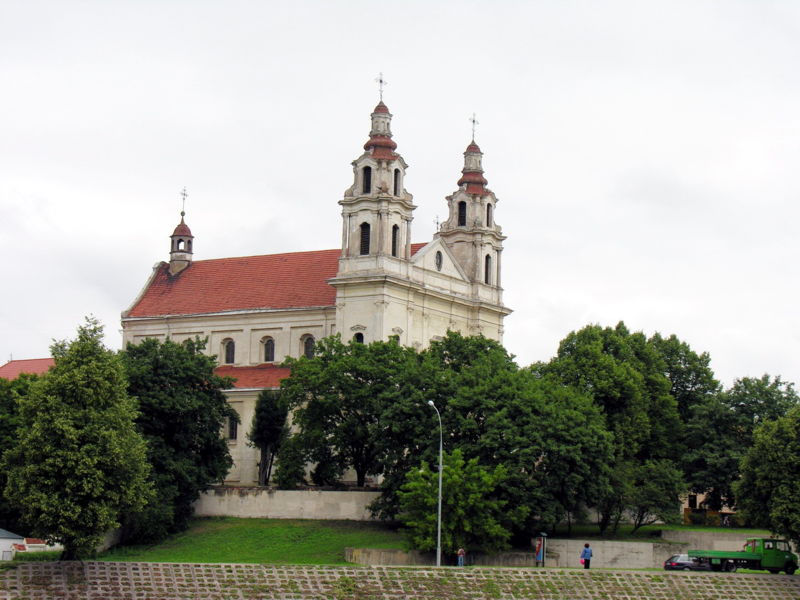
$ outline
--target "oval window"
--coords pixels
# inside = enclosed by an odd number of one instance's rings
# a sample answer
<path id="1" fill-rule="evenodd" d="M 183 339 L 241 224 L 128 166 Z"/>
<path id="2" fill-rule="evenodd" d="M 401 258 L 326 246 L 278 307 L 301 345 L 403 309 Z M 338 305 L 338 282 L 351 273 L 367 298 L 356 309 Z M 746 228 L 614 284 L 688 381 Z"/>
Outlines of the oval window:
<path id="1" fill-rule="evenodd" d="M 442 251 L 437 251 L 435 257 L 435 264 L 437 271 L 441 271 L 443 264 L 443 256 L 441 252 Z"/>

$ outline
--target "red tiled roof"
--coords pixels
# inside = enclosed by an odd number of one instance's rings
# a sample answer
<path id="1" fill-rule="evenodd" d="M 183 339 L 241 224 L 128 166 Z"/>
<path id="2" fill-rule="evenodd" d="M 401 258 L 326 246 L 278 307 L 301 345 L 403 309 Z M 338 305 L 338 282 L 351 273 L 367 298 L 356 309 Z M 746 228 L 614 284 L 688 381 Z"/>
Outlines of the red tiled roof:
<path id="1" fill-rule="evenodd" d="M 253 309 L 280 309 L 335 305 L 336 290 L 326 282 L 336 275 L 341 250 L 328 250 L 196 261 L 174 276 L 169 274 L 167 262 L 162 264 L 146 290 L 127 316 L 138 317 L 183 314 L 198 314 Z"/>
<path id="2" fill-rule="evenodd" d="M 388 107 L 384 104 L 382 100 L 381 100 L 375 108 L 373 112 L 376 113 L 389 113 L 389 111 Z"/>
<path id="3" fill-rule="evenodd" d="M 50 358 L 42 358 L 40 359 L 12 360 L 4 365 L 0 366 L 0 378 L 4 378 L 10 380 L 16 379 L 21 373 L 36 374 L 42 374 L 46 372 L 54 366 L 54 359 Z"/>
<path id="4" fill-rule="evenodd" d="M 277 309 L 335 306 L 336 290 L 326 282 L 337 275 L 340 249 L 196 261 L 175 276 L 169 274 L 167 263 L 162 263 L 142 296 L 126 316 L 135 317 L 200 314 L 253 309 Z M 426 243 L 418 243 L 411 246 L 412 257 Z"/>
<path id="5" fill-rule="evenodd" d="M 220 366 L 215 369 L 215 374 L 222 377 L 232 377 L 237 378 L 233 388 L 276 388 L 280 386 L 280 381 L 286 378 L 290 375 L 290 369 L 270 364 L 263 364 L 263 365 L 239 367 L 227 365 Z"/>

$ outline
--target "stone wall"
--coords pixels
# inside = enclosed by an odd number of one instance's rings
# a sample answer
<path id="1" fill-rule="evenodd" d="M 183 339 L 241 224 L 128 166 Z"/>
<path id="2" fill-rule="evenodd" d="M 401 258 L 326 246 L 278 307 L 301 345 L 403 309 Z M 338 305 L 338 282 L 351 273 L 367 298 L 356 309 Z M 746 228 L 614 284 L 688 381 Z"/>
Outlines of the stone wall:
<path id="1" fill-rule="evenodd" d="M 195 504 L 195 515 L 200 516 L 223 516 L 253 518 L 345 520 L 367 521 L 373 519 L 367 507 L 379 496 L 379 492 L 367 491 L 278 490 L 261 487 L 218 487 L 204 493 Z"/>
<path id="2" fill-rule="evenodd" d="M 662 540 L 685 544 L 687 549 L 694 549 L 728 551 L 741 551 L 745 540 L 749 537 L 771 537 L 768 531 L 755 532 L 742 532 L 734 529 L 730 531 L 706 531 L 666 530 L 662 531 Z"/>
<path id="3" fill-rule="evenodd" d="M 681 544 L 667 543 L 603 541 L 595 541 L 591 543 L 594 556 L 591 565 L 597 568 L 619 568 L 623 569 L 662 568 L 665 560 L 673 554 L 684 551 L 685 546 Z M 370 565 L 391 565 L 395 566 L 410 565 L 430 566 L 435 564 L 435 553 L 405 552 L 400 550 L 348 548 L 345 551 L 346 560 L 355 564 Z M 549 539 L 547 547 L 547 567 L 580 567 L 579 559 L 584 542 L 579 540 Z M 503 552 L 496 554 L 469 553 L 467 563 L 471 565 L 503 567 L 536 567 L 533 552 Z M 453 564 L 456 558 L 452 556 L 445 556 L 442 560 L 443 564 Z"/>

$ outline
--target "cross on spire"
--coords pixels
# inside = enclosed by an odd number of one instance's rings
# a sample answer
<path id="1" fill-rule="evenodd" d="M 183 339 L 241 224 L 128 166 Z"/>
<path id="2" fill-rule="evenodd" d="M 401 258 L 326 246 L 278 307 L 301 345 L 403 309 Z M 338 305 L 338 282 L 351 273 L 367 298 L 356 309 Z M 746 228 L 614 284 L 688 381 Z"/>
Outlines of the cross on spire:
<path id="1" fill-rule="evenodd" d="M 187 194 L 186 187 L 184 186 L 181 192 L 182 204 L 181 217 L 183 218 L 185 215 L 185 201 L 186 203 Z"/>
<path id="2" fill-rule="evenodd" d="M 479 123 L 476 118 L 476 114 L 474 113 L 473 113 L 471 118 L 469 119 L 472 125 L 472 141 L 474 141 L 476 127 Z"/>
<path id="3" fill-rule="evenodd" d="M 374 80 L 379 84 L 379 89 L 380 101 L 382 101 L 382 96 L 384 87 L 389 84 L 388 83 L 383 77 L 382 71 L 380 74 L 379 72 L 379 77 Z"/>

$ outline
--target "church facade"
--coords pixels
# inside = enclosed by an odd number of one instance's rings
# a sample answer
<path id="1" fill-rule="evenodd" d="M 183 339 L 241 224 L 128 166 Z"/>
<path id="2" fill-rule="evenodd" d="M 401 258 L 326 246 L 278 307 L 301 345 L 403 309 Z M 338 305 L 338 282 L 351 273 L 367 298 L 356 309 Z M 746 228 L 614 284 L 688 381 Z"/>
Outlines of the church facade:
<path id="1" fill-rule="evenodd" d="M 123 346 L 149 338 L 182 340 L 198 337 L 208 339 L 206 351 L 218 357 L 217 374 L 236 378 L 235 386 L 225 393 L 242 420 L 238 427 L 231 423 L 226 432 L 235 464 L 225 482 L 234 485 L 256 485 L 258 452 L 247 445 L 246 434 L 251 424 L 257 396 L 262 389 L 278 387 L 289 371 L 279 365 L 285 357 L 312 356 L 316 339 L 339 333 L 343 340 L 367 343 L 395 336 L 406 346 L 422 349 L 451 330 L 502 341 L 504 317 L 511 312 L 502 301 L 501 264 L 504 237 L 494 218 L 497 201 L 483 174 L 481 150 L 473 139 L 464 153 L 464 165 L 456 192 L 446 198 L 448 216 L 428 243 L 412 243 L 413 197 L 405 188 L 407 165 L 392 138 L 390 111 L 381 100 L 371 115 L 371 130 L 363 152 L 353 163 L 353 182 L 339 202 L 342 216 L 342 244 L 338 249 L 193 261 L 194 236 L 182 217 L 170 238 L 170 261 L 157 263 L 138 297 L 122 315 Z"/>

